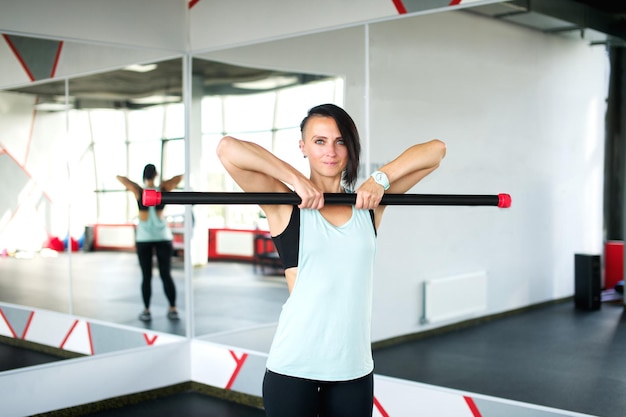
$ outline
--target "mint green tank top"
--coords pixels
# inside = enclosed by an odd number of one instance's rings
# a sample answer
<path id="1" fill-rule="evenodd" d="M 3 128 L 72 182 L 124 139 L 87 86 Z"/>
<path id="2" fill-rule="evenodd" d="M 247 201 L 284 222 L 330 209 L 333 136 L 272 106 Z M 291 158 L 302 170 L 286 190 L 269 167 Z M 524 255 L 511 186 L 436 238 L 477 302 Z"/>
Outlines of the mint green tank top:
<path id="1" fill-rule="evenodd" d="M 268 357 L 267 368 L 275 373 L 320 381 L 344 381 L 359 378 L 372 372 L 373 366 L 371 347 L 371 324 L 373 269 L 376 246 L 376 238 L 369 210 L 357 210 L 352 206 L 352 217 L 343 225 L 338 227 L 331 224 L 316 210 L 300 210 L 300 232 L 297 279 L 289 297 L 283 306 L 276 332 Z"/>
<path id="2" fill-rule="evenodd" d="M 148 210 L 149 213 L 147 221 L 139 221 L 136 231 L 136 242 L 145 242 L 166 241 L 174 239 L 172 233 L 166 222 L 159 217 L 154 206 L 150 206 Z"/>

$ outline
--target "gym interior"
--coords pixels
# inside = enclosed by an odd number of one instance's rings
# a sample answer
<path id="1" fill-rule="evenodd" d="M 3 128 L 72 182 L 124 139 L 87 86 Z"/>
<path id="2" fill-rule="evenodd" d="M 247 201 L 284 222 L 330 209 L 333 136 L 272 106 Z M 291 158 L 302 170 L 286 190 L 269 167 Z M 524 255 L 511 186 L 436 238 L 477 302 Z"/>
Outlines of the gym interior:
<path id="1" fill-rule="evenodd" d="M 410 192 L 422 194 L 512 195 L 512 207 L 438 206 L 388 207 L 377 239 L 372 330 L 375 371 L 374 416 L 623 416 L 626 412 L 626 364 L 619 358 L 626 343 L 623 312 L 625 146 L 623 77 L 626 9 L 609 1 L 378 0 L 370 1 L 273 2 L 37 0 L 0 5 L 0 386 L 3 415 L 169 415 L 262 416 L 261 385 L 270 344 L 288 291 L 262 212 L 257 205 L 166 205 L 165 213 L 174 237 L 172 268 L 181 320 L 167 319 L 167 301 L 154 268 L 151 322 L 141 322 L 141 277 L 134 246 L 138 204 L 115 178 L 122 174 L 140 183 L 142 166 L 153 162 L 164 179 L 184 173 L 180 191 L 239 192 L 214 152 L 221 136 L 233 135 L 258 143 L 304 172 L 308 168 L 298 149 L 299 123 L 310 107 L 325 102 L 341 105 L 354 117 L 362 136 L 361 181 L 408 146 L 434 138 L 447 142 L 447 156 L 439 168 Z"/>

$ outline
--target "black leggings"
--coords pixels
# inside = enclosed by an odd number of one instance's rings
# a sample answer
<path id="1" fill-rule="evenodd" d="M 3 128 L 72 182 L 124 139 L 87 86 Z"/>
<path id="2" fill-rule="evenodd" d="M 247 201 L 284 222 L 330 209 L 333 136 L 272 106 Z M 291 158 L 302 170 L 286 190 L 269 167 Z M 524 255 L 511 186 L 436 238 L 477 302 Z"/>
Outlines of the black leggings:
<path id="1" fill-rule="evenodd" d="M 159 241 L 157 242 L 136 242 L 136 249 L 142 273 L 142 283 L 141 287 L 143 300 L 145 308 L 149 310 L 152 290 L 151 285 L 153 262 L 153 254 L 156 252 L 160 276 L 163 284 L 163 288 L 171 308 L 176 306 L 176 289 L 171 274 L 171 259 L 173 251 L 173 246 L 171 241 Z"/>
<path id="2" fill-rule="evenodd" d="M 263 401 L 267 417 L 371 417 L 373 409 L 373 373 L 354 380 L 335 382 L 317 381 L 282 375 L 266 370 L 263 385 Z"/>

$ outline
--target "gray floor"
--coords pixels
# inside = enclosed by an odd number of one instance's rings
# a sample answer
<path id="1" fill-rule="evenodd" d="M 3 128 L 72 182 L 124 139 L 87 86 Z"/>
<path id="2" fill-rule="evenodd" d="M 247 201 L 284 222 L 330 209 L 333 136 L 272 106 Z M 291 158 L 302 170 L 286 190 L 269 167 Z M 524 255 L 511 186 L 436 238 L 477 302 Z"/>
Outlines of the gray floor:
<path id="1" fill-rule="evenodd" d="M 167 303 L 156 267 L 152 283 L 153 292 L 151 304 L 152 322 L 144 323 L 137 318 L 143 307 L 140 292 L 140 272 L 135 254 L 128 252 L 77 252 L 72 254 L 62 254 L 54 259 L 35 255 L 32 259 L 0 258 L 0 301 L 77 315 L 83 317 L 186 336 L 186 316 L 187 312 L 184 270 L 182 260 L 174 257 L 172 273 L 177 289 L 177 303 L 180 311 L 181 321 L 171 321 L 166 318 Z M 283 277 L 255 273 L 251 264 L 244 263 L 212 262 L 204 266 L 193 268 L 193 320 L 194 336 L 226 333 L 271 324 L 277 320 L 281 307 L 289 294 Z"/>
<path id="2" fill-rule="evenodd" d="M 625 417 L 626 412 L 626 317 L 621 301 L 613 303 L 604 303 L 599 311 L 579 311 L 569 302 L 546 306 L 537 309 L 472 327 L 458 330 L 437 336 L 374 351 L 376 373 L 477 393 L 560 409 L 605 417 Z"/>
<path id="3" fill-rule="evenodd" d="M 121 408 L 112 409 L 89 414 L 83 414 L 84 416 L 103 417 L 212 417 L 261 417 L 265 416 L 265 412 L 261 409 L 251 407 L 208 396 L 194 391 L 187 391 L 170 396 L 126 406 Z"/>
<path id="4" fill-rule="evenodd" d="M 621 300 L 604 303 L 599 311 L 577 311 L 571 301 L 541 307 L 527 312 L 374 351 L 376 373 L 487 395 L 604 417 L 626 417 L 626 361 L 621 356 L 626 349 L 626 320 Z M 194 298 L 196 334 L 214 340 L 235 340 L 242 347 L 262 349 L 273 333 L 273 324 L 288 293 L 281 277 L 254 275 L 251 265 L 221 262 L 194 269 Z M 72 289 L 74 314 L 125 324 L 143 326 L 136 318 L 140 308 L 138 268 L 133 253 L 79 253 L 72 259 Z M 60 311 L 67 310 L 69 296 L 67 272 L 68 259 L 62 257 L 52 261 L 39 259 L 27 260 L 0 258 L 0 301 L 29 305 Z M 155 277 L 153 315 L 163 313 L 150 324 L 156 330 L 167 330 L 180 334 L 184 334 L 185 320 L 174 324 L 165 318 L 166 301 Z M 189 401 L 200 401 L 192 394 L 169 398 L 167 407 L 186 407 Z M 180 301 L 184 300 L 182 265 L 173 268 Z M 117 415 L 143 415 L 140 407 L 129 411 L 119 410 Z M 207 415 L 243 415 L 231 410 Z M 148 406 L 152 411 L 157 403 L 151 402 Z"/>

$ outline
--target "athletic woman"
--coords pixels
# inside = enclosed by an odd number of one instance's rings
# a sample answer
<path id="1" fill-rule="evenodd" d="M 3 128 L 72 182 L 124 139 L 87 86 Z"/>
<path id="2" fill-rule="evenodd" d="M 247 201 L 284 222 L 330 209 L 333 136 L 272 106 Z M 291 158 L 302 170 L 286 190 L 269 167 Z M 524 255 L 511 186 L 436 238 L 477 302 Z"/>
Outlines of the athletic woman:
<path id="1" fill-rule="evenodd" d="M 245 192 L 296 192 L 302 201 L 299 205 L 261 205 L 268 219 L 269 228 L 282 262 L 290 295 L 283 307 L 268 359 L 263 385 L 264 406 L 268 417 L 352 417 L 372 416 L 373 403 L 373 363 L 371 349 L 371 317 L 373 265 L 376 248 L 376 235 L 385 207 L 379 204 L 384 193 L 404 193 L 439 166 L 446 149 L 443 142 L 436 140 L 412 146 L 370 176 L 354 191 L 359 164 L 360 146 L 359 135 L 353 119 L 341 108 L 331 103 L 311 108 L 301 124 L 300 149 L 310 165 L 310 178 L 256 144 L 229 137 L 222 138 L 216 151 L 228 173 Z M 357 194 L 355 206 L 324 205 L 323 193 L 353 193 Z"/>
<path id="2" fill-rule="evenodd" d="M 164 204 L 149 207 L 144 205 L 142 201 L 143 188 L 126 177 L 117 175 L 117 179 L 135 196 L 139 210 L 139 220 L 136 230 L 135 238 L 136 242 L 136 250 L 142 274 L 141 291 L 144 305 L 144 309 L 139 316 L 140 320 L 147 322 L 151 320 L 150 304 L 152 292 L 151 286 L 153 262 L 153 256 L 156 254 L 160 276 L 162 281 L 164 291 L 169 303 L 167 317 L 172 320 L 179 320 L 176 304 L 176 289 L 171 274 L 171 258 L 173 253 L 172 234 L 167 224 L 162 217 Z M 147 164 L 144 168 L 143 174 L 144 188 L 156 190 L 155 179 L 157 175 L 156 167 L 152 164 Z M 183 178 L 181 174 L 162 182 L 158 188 L 162 192 L 168 192 L 176 188 Z"/>

